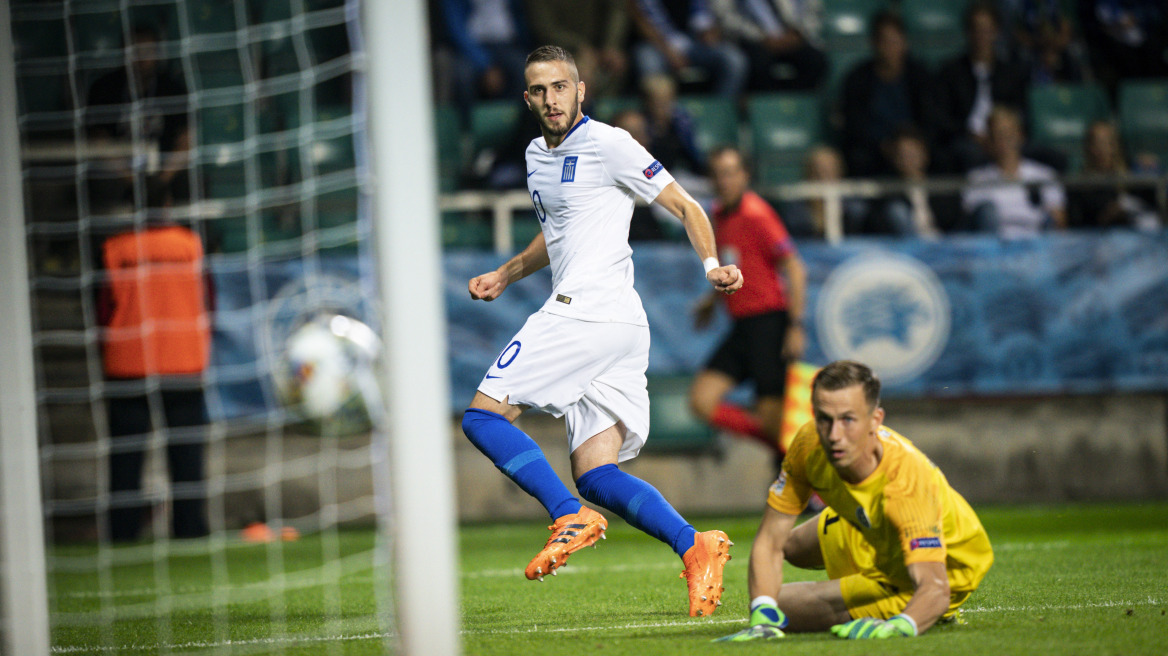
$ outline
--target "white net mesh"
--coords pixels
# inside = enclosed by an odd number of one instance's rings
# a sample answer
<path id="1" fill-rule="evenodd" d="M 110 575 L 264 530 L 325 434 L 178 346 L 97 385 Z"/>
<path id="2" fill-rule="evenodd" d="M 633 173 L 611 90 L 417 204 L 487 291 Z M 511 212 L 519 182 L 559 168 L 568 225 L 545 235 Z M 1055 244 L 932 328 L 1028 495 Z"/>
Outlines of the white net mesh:
<path id="1" fill-rule="evenodd" d="M 383 640 L 387 603 L 378 598 L 373 466 L 382 453 L 358 410 L 321 422 L 307 422 L 280 403 L 272 375 L 282 365 L 287 335 L 313 317 L 339 313 L 376 326 L 371 230 L 363 191 L 362 111 L 354 111 L 354 81 L 361 64 L 355 1 L 333 0 L 12 0 L 29 251 L 53 647 L 54 652 L 281 653 L 308 643 L 323 653 L 340 653 L 351 640 Z M 192 231 L 205 251 L 199 290 L 208 303 L 212 347 L 207 367 L 176 376 L 170 369 L 183 349 L 165 345 L 147 355 L 142 375 L 111 373 L 109 340 L 120 331 L 162 335 L 174 327 L 151 315 L 150 304 L 174 300 L 173 287 L 150 287 L 142 267 L 129 274 L 143 321 L 128 329 L 120 275 L 110 269 L 118 253 L 140 261 L 155 256 L 142 239 L 120 250 L 110 245 L 118 235 L 160 234 L 175 226 Z"/>

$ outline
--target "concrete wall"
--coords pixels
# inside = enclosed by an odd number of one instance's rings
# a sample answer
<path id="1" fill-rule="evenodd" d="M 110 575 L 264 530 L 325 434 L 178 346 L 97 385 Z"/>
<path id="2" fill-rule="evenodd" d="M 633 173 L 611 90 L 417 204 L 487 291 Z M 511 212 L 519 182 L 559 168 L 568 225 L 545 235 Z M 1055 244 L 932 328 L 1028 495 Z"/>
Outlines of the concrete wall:
<path id="1" fill-rule="evenodd" d="M 1168 498 L 1168 398 L 1158 395 L 1121 395 L 1042 399 L 885 401 L 886 424 L 912 440 L 942 468 L 953 486 L 972 502 L 1047 502 L 1083 500 Z M 775 474 L 773 460 L 765 449 L 743 440 L 720 438 L 717 449 L 710 454 L 674 456 L 642 455 L 622 467 L 655 485 L 684 514 L 727 512 L 761 512 L 767 488 Z M 458 490 L 463 520 L 543 517 L 543 509 L 497 471 L 467 440 L 455 440 Z M 570 482 L 566 443 L 562 422 L 541 415 L 520 418 L 520 425 L 536 439 L 561 477 Z"/>
<path id="2" fill-rule="evenodd" d="M 943 469 L 953 486 L 972 502 L 1006 502 L 1013 503 L 1168 498 L 1168 396 L 1145 394 L 1037 399 L 886 401 L 886 423 L 913 441 Z M 235 529 L 251 521 L 288 519 L 308 531 L 323 519 L 318 510 L 325 504 L 324 520 L 370 522 L 374 507 L 367 438 L 338 440 L 278 435 L 234 435 L 212 444 L 207 456 L 212 490 L 222 490 L 222 507 L 225 528 Z M 705 453 L 685 455 L 644 454 L 621 467 L 653 484 L 685 515 L 761 512 L 767 488 L 777 472 L 769 451 L 745 440 L 720 437 L 716 447 Z M 462 436 L 458 418 L 452 418 L 447 436 L 455 452 L 460 519 L 467 521 L 544 518 L 544 509 L 500 473 Z M 98 462 L 88 459 L 55 462 L 48 468 L 49 494 L 58 500 L 90 498 L 96 491 Z M 535 438 L 562 479 L 572 487 L 563 421 L 532 412 L 517 423 Z M 55 518 L 50 524 L 58 540 L 91 539 L 96 535 L 93 515 Z M 148 457 L 144 489 L 158 491 L 168 486 L 163 457 Z M 155 522 L 165 522 L 167 509 L 161 504 L 155 507 Z"/>

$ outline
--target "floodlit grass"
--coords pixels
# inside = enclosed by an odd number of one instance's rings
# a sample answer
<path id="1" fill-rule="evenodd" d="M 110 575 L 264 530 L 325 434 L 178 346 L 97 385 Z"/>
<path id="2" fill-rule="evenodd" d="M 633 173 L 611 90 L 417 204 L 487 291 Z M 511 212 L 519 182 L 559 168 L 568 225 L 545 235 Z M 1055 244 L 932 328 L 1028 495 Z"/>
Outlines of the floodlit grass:
<path id="1" fill-rule="evenodd" d="M 500 655 L 562 653 L 634 655 L 717 654 L 940 654 L 1080 654 L 1094 656 L 1168 653 L 1168 503 L 978 509 L 996 550 L 996 564 L 965 608 L 966 625 L 939 627 L 916 639 L 850 643 L 825 634 L 788 636 L 779 643 L 710 645 L 709 640 L 742 628 L 747 610 L 746 561 L 757 518 L 699 518 L 698 529 L 723 528 L 736 542 L 726 573 L 724 606 L 712 618 L 689 618 L 680 560 L 665 546 L 615 520 L 600 547 L 577 553 L 560 575 L 540 583 L 526 581 L 521 570 L 547 537 L 542 523 L 467 526 L 461 530 L 462 640 L 466 654 Z M 371 531 L 345 531 L 334 540 L 314 537 L 276 545 L 222 545 L 211 558 L 202 543 L 178 545 L 191 554 L 166 556 L 149 545 L 98 552 L 94 547 L 59 547 L 52 552 L 53 653 L 383 654 L 373 583 Z M 788 568 L 788 580 L 816 579 L 821 573 Z M 113 561 L 109 574 L 95 574 L 92 563 L 100 556 Z"/>

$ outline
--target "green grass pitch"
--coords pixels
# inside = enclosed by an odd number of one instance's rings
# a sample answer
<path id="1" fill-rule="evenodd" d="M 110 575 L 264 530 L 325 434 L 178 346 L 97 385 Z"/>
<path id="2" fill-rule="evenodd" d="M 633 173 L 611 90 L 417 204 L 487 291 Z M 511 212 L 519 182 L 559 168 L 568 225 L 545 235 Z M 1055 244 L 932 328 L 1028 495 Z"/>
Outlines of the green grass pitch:
<path id="1" fill-rule="evenodd" d="M 709 640 L 742 628 L 747 610 L 746 565 L 756 517 L 697 518 L 698 529 L 723 528 L 736 543 L 726 570 L 724 606 L 711 618 L 689 618 L 680 561 L 666 546 L 615 520 L 600 547 L 576 553 L 561 574 L 542 583 L 526 581 L 521 570 L 548 535 L 543 524 L 527 523 L 464 526 L 461 531 L 461 637 L 466 654 L 496 655 L 574 653 L 648 656 L 698 653 L 811 655 L 892 654 L 1000 655 L 1079 654 L 1086 656 L 1168 654 L 1168 503 L 1026 507 L 983 507 L 978 510 L 995 546 L 996 564 L 964 609 L 965 625 L 938 627 L 913 640 L 844 642 L 827 634 L 797 635 L 762 644 L 709 644 Z M 370 531 L 349 530 L 330 540 L 311 536 L 295 542 L 271 545 L 220 544 L 218 558 L 207 558 L 205 544 L 180 545 L 181 553 L 153 559 L 152 544 L 99 552 L 91 546 L 63 546 L 52 549 L 53 654 L 381 654 L 383 647 L 374 594 Z M 821 573 L 788 568 L 788 580 L 816 579 Z M 106 573 L 94 573 L 92 560 L 102 554 L 111 561 Z"/>

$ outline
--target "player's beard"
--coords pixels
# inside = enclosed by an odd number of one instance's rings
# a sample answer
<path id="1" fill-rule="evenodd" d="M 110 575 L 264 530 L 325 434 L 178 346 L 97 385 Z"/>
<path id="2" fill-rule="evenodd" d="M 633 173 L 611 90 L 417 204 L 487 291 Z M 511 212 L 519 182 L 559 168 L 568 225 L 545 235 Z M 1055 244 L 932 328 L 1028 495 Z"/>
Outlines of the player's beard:
<path id="1" fill-rule="evenodd" d="M 580 105 L 578 101 L 574 99 L 571 107 L 564 111 L 564 115 L 568 119 L 562 128 L 552 124 L 549 119 L 545 116 L 541 122 L 544 130 L 547 134 L 555 136 L 561 136 L 567 133 L 575 123 L 579 115 Z"/>

